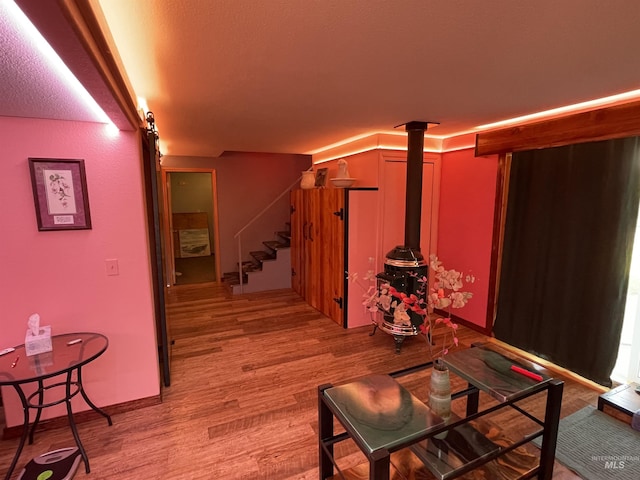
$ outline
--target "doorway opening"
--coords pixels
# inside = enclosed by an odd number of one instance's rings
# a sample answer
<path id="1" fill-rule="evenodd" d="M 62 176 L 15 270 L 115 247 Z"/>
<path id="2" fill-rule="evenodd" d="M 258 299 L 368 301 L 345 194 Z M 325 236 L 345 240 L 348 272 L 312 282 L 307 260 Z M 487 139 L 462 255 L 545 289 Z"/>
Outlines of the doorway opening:
<path id="1" fill-rule="evenodd" d="M 640 217 L 636 226 L 630 272 L 629 283 L 623 325 L 617 359 L 611 378 L 615 382 L 623 384 L 632 382 L 640 383 Z"/>
<path id="2" fill-rule="evenodd" d="M 199 283 L 218 282 L 220 278 L 217 202 L 215 169 L 163 169 L 163 186 L 166 192 L 167 227 L 165 234 L 171 255 L 167 255 L 167 276 L 170 280 L 168 287 L 175 285 L 185 285 Z"/>

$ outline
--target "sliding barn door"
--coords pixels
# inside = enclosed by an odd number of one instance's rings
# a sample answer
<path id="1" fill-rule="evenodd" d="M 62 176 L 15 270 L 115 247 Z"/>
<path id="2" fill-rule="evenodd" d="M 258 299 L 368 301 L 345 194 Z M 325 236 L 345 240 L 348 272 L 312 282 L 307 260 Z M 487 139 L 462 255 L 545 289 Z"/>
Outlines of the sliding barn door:
<path id="1" fill-rule="evenodd" d="M 165 248 L 163 244 L 162 227 L 162 209 L 164 203 L 162 199 L 162 189 L 158 188 L 160 184 L 160 176 L 159 153 L 157 149 L 157 137 L 155 132 L 143 130 L 142 135 L 142 144 L 146 203 L 151 267 L 158 349 L 159 349 L 161 374 L 164 385 L 168 387 L 170 383 L 170 350 L 169 329 L 167 321 L 165 299 L 165 287 L 164 262 Z"/>

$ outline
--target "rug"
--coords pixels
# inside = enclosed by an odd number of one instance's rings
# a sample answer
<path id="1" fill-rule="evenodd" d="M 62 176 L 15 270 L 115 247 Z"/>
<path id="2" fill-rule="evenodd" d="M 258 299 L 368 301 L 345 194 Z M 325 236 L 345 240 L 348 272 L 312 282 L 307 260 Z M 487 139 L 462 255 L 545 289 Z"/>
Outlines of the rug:
<path id="1" fill-rule="evenodd" d="M 573 414 L 560 420 L 556 454 L 556 459 L 586 480 L 640 480 L 640 432 L 634 430 L 628 425 L 600 411 L 590 405 Z M 537 438 L 533 443 L 540 447 L 541 439 Z"/>

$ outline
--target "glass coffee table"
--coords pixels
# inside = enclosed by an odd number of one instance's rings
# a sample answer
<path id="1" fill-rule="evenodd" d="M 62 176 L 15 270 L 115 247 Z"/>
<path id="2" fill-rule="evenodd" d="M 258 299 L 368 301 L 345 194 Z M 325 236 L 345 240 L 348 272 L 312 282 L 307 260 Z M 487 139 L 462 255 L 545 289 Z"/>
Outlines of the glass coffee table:
<path id="1" fill-rule="evenodd" d="M 390 454 L 408 447 L 438 479 L 455 478 L 487 463 L 537 438 L 542 437 L 539 463 L 521 478 L 551 479 L 552 475 L 563 388 L 563 382 L 552 378 L 543 367 L 510 354 L 493 344 L 488 343 L 453 352 L 444 358 L 451 372 L 467 381 L 467 388 L 453 393 L 452 399 L 466 398 L 466 414 L 462 417 L 452 414 L 447 420 L 437 416 L 418 398 L 396 380 L 399 377 L 431 368 L 430 363 L 386 375 L 369 375 L 353 382 L 337 386 L 323 385 L 318 388 L 319 410 L 319 479 L 333 478 L 335 468 L 342 475 L 334 456 L 334 445 L 351 438 L 369 461 L 369 480 L 389 480 Z M 505 408 L 510 408 L 537 424 L 538 428 L 507 445 L 496 444 L 474 429 L 471 422 Z M 539 419 L 516 404 L 526 398 L 543 393 L 547 394 L 544 418 Z M 486 408 L 479 410 L 479 397 L 481 390 L 493 399 Z M 345 431 L 334 433 L 334 419 L 338 421 Z M 528 376 L 511 369 L 515 366 L 533 374 Z"/>

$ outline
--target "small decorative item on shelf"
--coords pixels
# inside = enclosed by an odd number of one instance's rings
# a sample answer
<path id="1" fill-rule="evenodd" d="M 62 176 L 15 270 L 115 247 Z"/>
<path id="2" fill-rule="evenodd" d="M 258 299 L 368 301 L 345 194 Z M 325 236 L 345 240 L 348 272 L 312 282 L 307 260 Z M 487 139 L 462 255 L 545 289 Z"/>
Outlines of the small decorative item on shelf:
<path id="1" fill-rule="evenodd" d="M 348 164 L 346 160 L 342 159 L 341 159 L 337 162 L 338 166 L 338 171 L 337 178 L 342 179 L 346 179 L 350 178 L 350 176 L 348 170 Z"/>
<path id="2" fill-rule="evenodd" d="M 453 269 L 447 270 L 433 253 L 430 257 L 430 266 L 435 280 L 432 287 L 428 289 L 428 281 L 425 275 L 417 279 L 421 287 L 414 294 L 408 295 L 397 290 L 387 283 L 378 284 L 373 271 L 369 271 L 365 277 L 371 284 L 364 295 L 363 305 L 372 313 L 381 312 L 399 326 L 411 326 L 411 318 L 408 312 L 415 312 L 423 320 L 419 327 L 426 341 L 432 362 L 429 407 L 439 416 L 446 419 L 451 413 L 451 391 L 449 383 L 449 373 L 443 359 L 451 347 L 458 346 L 457 330 L 459 325 L 452 322 L 451 309 L 464 307 L 472 296 L 471 292 L 462 292 L 463 282 L 463 274 Z M 436 330 L 444 326 L 444 333 L 438 340 L 438 348 L 434 342 Z M 472 284 L 476 277 L 467 274 L 464 279 Z M 357 274 L 347 276 L 352 281 L 357 281 Z M 447 313 L 445 318 L 435 311 Z"/>
<path id="3" fill-rule="evenodd" d="M 315 182 L 314 186 L 316 187 L 323 188 L 326 186 L 326 182 L 328 170 L 328 168 L 324 167 L 326 168 L 318 168 L 316 171 Z"/>
<path id="4" fill-rule="evenodd" d="M 338 164 L 338 170 L 337 177 L 331 179 L 331 181 L 336 188 L 347 188 L 352 186 L 356 179 L 349 176 L 348 168 L 348 164 L 345 159 L 341 159 L 337 162 Z"/>
<path id="5" fill-rule="evenodd" d="M 347 188 L 352 186 L 356 179 L 354 178 L 332 178 L 331 181 L 336 188 Z"/>
<path id="6" fill-rule="evenodd" d="M 300 185 L 301 190 L 302 189 L 313 189 L 315 186 L 315 172 L 312 170 L 309 170 L 302 172 L 302 177 Z"/>

